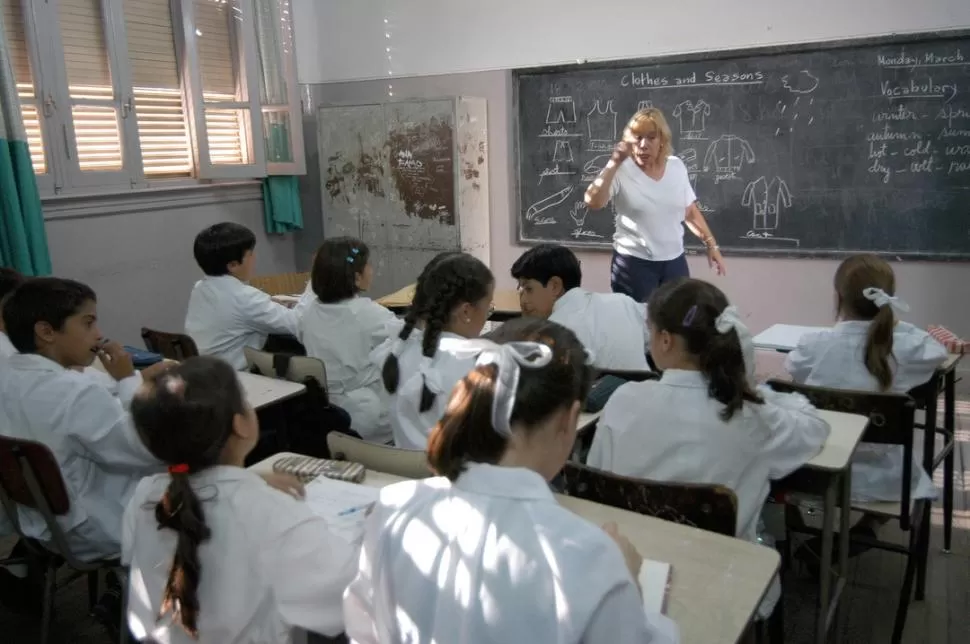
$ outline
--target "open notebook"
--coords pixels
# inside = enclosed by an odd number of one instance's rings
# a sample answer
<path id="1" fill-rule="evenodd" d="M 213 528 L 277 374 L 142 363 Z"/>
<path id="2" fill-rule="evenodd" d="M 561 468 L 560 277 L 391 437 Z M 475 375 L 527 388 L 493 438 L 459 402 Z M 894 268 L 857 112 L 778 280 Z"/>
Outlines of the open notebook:
<path id="1" fill-rule="evenodd" d="M 672 564 L 644 559 L 641 568 L 638 579 L 641 589 L 644 611 L 651 614 L 666 614 L 667 606 L 667 598 L 670 586 L 672 571 Z"/>
<path id="2" fill-rule="evenodd" d="M 369 511 L 378 498 L 380 489 L 319 476 L 306 485 L 305 501 L 313 513 L 325 519 L 331 531 L 351 543 L 357 543 L 362 536 L 364 523 Z"/>

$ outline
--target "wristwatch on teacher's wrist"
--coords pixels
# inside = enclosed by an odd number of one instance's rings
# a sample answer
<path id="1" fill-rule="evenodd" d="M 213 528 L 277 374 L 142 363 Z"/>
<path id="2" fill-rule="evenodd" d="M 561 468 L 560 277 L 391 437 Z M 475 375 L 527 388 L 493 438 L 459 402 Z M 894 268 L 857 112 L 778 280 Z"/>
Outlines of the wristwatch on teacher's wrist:
<path id="1" fill-rule="evenodd" d="M 713 236 L 711 236 L 702 240 L 702 241 L 706 248 L 707 252 L 715 251 L 719 251 L 719 247 L 716 240 Z"/>

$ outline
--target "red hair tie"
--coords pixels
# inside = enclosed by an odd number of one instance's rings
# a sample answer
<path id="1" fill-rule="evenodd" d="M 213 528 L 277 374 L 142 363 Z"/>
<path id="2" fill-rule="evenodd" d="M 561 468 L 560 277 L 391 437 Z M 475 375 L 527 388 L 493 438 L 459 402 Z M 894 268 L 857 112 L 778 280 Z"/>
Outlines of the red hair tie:
<path id="1" fill-rule="evenodd" d="M 189 466 L 183 463 L 183 464 L 170 465 L 168 468 L 168 472 L 171 474 L 185 474 L 189 473 Z"/>

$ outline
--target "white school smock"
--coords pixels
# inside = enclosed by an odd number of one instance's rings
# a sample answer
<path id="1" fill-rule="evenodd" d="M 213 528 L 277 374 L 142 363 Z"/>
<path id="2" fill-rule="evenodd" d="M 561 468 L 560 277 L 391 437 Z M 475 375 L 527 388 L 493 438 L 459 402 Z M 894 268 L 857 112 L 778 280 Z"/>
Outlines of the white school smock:
<path id="1" fill-rule="evenodd" d="M 269 295 L 230 275 L 205 277 L 196 283 L 190 296 L 185 323 L 185 333 L 195 341 L 200 354 L 221 358 L 239 371 L 247 367 L 243 348 L 263 349 L 269 334 L 298 335 L 298 314 L 296 309 L 290 309 L 273 301 Z"/>
<path id="2" fill-rule="evenodd" d="M 784 478 L 818 454 L 831 429 L 805 397 L 795 394 L 781 394 L 762 387 L 757 390 L 766 402 L 761 405 L 746 403 L 727 423 L 720 418 L 722 404 L 709 396 L 707 379 L 700 371 L 671 370 L 664 371 L 661 380 L 626 384 L 617 389 L 607 403 L 596 430 L 587 461 L 590 466 L 626 476 L 664 482 L 724 485 L 734 491 L 738 500 L 736 536 L 758 544 L 758 520 L 770 490 L 770 481 Z M 775 583 L 759 611 L 762 616 L 770 615 L 781 589 Z"/>
<path id="3" fill-rule="evenodd" d="M 454 386 L 475 367 L 477 352 L 467 350 L 468 340 L 458 335 L 447 332 L 441 332 L 437 351 L 432 359 L 425 358 L 422 352 L 423 330 L 413 329 L 398 360 L 400 377 L 397 391 L 389 396 L 389 412 L 395 446 L 407 449 L 424 450 L 431 431 L 443 415 Z M 371 361 L 381 370 L 397 337 L 393 336 L 371 353 Z M 424 412 L 420 412 L 420 402 L 423 383 L 436 395 L 432 407 Z"/>
<path id="4" fill-rule="evenodd" d="M 162 466 L 148 451 L 138 436 L 123 405 L 129 403 L 142 379 L 132 376 L 119 383 L 120 394 L 116 398 L 86 375 L 67 369 L 38 354 L 18 354 L 9 358 L 0 372 L 0 431 L 3 435 L 43 443 L 51 449 L 60 468 L 71 501 L 71 511 L 57 520 L 67 536 L 72 552 L 81 559 L 88 560 L 117 555 L 120 549 L 121 521 L 125 506 L 137 483 L 142 477 L 161 470 Z M 50 540 L 50 535 L 42 516 L 34 510 L 19 507 L 19 519 L 26 535 L 42 540 Z"/>
<path id="5" fill-rule="evenodd" d="M 651 261 L 667 261 L 675 259 L 684 254 L 683 235 L 687 208 L 697 200 L 686 167 L 681 159 L 675 156 L 668 156 L 663 177 L 658 181 L 646 175 L 632 158 L 625 159 L 620 165 L 611 184 L 610 193 L 616 212 L 615 223 L 614 248 L 617 253 Z"/>
<path id="6" fill-rule="evenodd" d="M 301 316 L 299 337 L 307 351 L 307 355 L 322 360 L 326 367 L 328 393 L 331 401 L 348 412 L 351 417 L 351 428 L 368 441 L 386 443 L 392 439 L 387 401 L 388 397 L 381 378 L 381 369 L 370 360 L 370 353 L 390 337 L 396 336 L 404 324 L 392 312 L 368 298 L 355 297 L 338 303 L 326 304 L 317 299 L 306 307 Z"/>
<path id="7" fill-rule="evenodd" d="M 258 475 L 239 467 L 219 466 L 191 475 L 191 483 L 201 501 L 211 538 L 198 548 L 200 565 L 198 640 L 193 639 L 177 624 L 173 624 L 169 614 L 157 622 L 177 540 L 175 531 L 158 528 L 154 510 L 169 484 L 171 476 L 164 474 L 144 479 L 135 490 L 124 517 L 122 562 L 130 568 L 127 621 L 134 636 L 141 638 L 147 635 L 160 644 L 193 644 L 197 642 L 230 642 L 237 644 L 287 643 L 305 640 L 305 630 L 333 636 L 343 631 L 342 593 L 356 571 L 358 547 L 331 533 L 325 520 L 314 514 L 305 503 L 272 488 Z"/>
<path id="8" fill-rule="evenodd" d="M 554 304 L 549 320 L 558 323 L 574 332 L 585 348 L 594 366 L 603 369 L 647 371 L 649 367 L 646 359 L 649 337 L 646 322 L 646 305 L 637 302 L 625 294 L 613 293 L 595 293 L 576 287 L 563 294 Z"/>
<path id="9" fill-rule="evenodd" d="M 471 463 L 454 484 L 444 477 L 398 483 L 381 489 L 379 500 L 367 522 L 358 575 L 346 590 L 344 605 L 348 638 L 360 644 L 402 644 L 406 642 L 446 642 L 455 644 L 522 643 L 562 644 L 595 643 L 674 643 L 679 641 L 677 626 L 660 614 L 645 615 L 640 594 L 616 544 L 603 530 L 558 505 L 546 481 L 532 470 Z"/>
<path id="10" fill-rule="evenodd" d="M 836 324 L 833 328 L 803 335 L 795 349 L 786 357 L 786 368 L 794 381 L 812 386 L 874 392 L 879 391 L 878 383 L 866 368 L 864 354 L 870 321 L 844 321 Z M 890 362 L 894 378 L 888 392 L 906 393 L 927 382 L 948 357 L 946 348 L 925 331 L 905 322 L 897 322 L 893 336 L 893 357 Z M 899 501 L 901 497 L 903 462 L 903 450 L 901 446 L 863 443 L 858 446 L 852 460 L 852 500 L 858 502 Z M 916 444 L 914 451 L 914 462 L 912 470 L 911 498 L 935 498 L 936 491 L 931 480 L 921 466 L 922 445 Z"/>

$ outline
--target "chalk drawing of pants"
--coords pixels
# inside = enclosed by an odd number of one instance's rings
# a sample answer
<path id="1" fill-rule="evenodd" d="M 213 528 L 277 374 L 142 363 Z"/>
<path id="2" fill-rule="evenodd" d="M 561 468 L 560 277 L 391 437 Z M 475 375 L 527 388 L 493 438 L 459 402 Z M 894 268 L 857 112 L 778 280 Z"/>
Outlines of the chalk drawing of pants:
<path id="1" fill-rule="evenodd" d="M 748 184 L 742 196 L 742 205 L 751 208 L 753 215 L 753 230 L 775 230 L 779 227 L 780 212 L 782 208 L 790 208 L 792 204 L 792 196 L 786 182 L 778 177 L 774 177 L 770 182 L 762 176 Z"/>
<path id="2" fill-rule="evenodd" d="M 550 97 L 547 111 L 546 124 L 557 124 L 576 123 L 576 115 L 575 104 L 571 96 L 557 96 Z"/>
<path id="3" fill-rule="evenodd" d="M 612 149 L 617 137 L 616 127 L 617 115 L 613 108 L 613 101 L 609 99 L 604 107 L 601 103 L 601 99 L 597 99 L 593 107 L 587 114 L 587 125 L 590 144 L 589 150 L 607 150 Z"/>
<path id="4" fill-rule="evenodd" d="M 704 161 L 704 170 L 709 171 L 712 167 L 719 173 L 735 173 L 739 171 L 744 163 L 752 163 L 756 160 L 753 150 L 746 140 L 734 135 L 723 135 L 709 145 Z"/>

